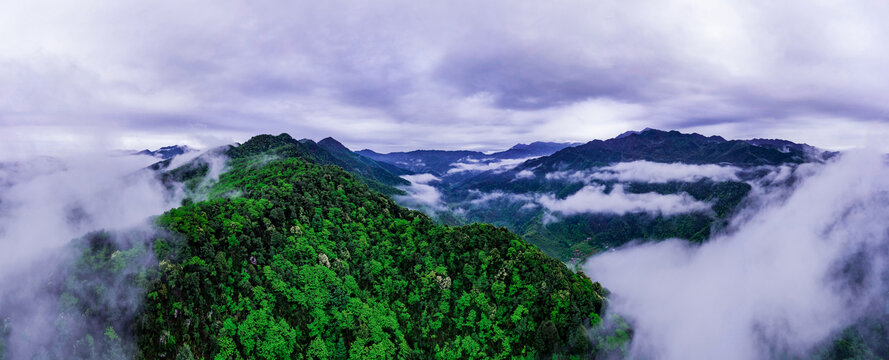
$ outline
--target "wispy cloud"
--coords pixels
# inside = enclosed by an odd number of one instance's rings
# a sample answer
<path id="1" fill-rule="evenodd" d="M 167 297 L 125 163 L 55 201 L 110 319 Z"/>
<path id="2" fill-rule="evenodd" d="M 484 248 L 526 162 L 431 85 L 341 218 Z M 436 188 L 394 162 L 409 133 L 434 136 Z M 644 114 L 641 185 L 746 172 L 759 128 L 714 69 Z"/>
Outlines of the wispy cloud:
<path id="1" fill-rule="evenodd" d="M 444 209 L 444 204 L 441 198 L 442 194 L 432 183 L 441 181 L 441 179 L 431 174 L 417 174 L 413 175 L 405 175 L 401 177 L 411 182 L 411 185 L 400 187 L 408 195 L 400 195 L 395 197 L 401 204 L 414 209 L 438 211 Z"/>
<path id="2" fill-rule="evenodd" d="M 0 265 L 0 278 L 5 274 L 5 270 L 32 261 L 45 251 L 57 248 L 88 231 L 99 229 L 118 229 L 140 224 L 150 216 L 159 214 L 177 205 L 180 199 L 171 196 L 150 171 L 140 169 L 158 160 L 148 156 L 129 156 L 86 155 L 52 161 L 59 166 L 47 169 L 37 162 L 32 165 L 42 168 L 36 175 L 30 172 L 15 172 L 4 175 L 9 186 L 0 188 L 0 247 L 8 257 Z"/>
<path id="3" fill-rule="evenodd" d="M 449 174 L 472 171 L 490 171 L 501 172 L 511 169 L 528 160 L 536 158 L 537 157 L 526 157 L 528 158 L 509 159 L 495 160 L 491 159 L 471 160 L 456 162 L 451 164 L 452 168 L 446 172 Z"/>
<path id="4" fill-rule="evenodd" d="M 635 161 L 631 162 L 623 162 L 601 168 L 590 174 L 590 178 L 605 180 L 616 180 L 622 182 L 635 182 L 664 183 L 673 181 L 688 182 L 693 182 L 703 179 L 708 179 L 719 182 L 724 181 L 738 181 L 737 173 L 740 169 L 736 167 L 711 164 L 699 165 L 676 163 L 661 163 L 645 161 Z"/>
<path id="5" fill-rule="evenodd" d="M 534 173 L 532 171 L 528 170 L 523 170 L 516 173 L 515 177 L 518 179 L 523 179 L 530 178 L 534 177 Z"/>
<path id="6" fill-rule="evenodd" d="M 484 193 L 476 191 L 472 191 L 473 195 L 475 195 L 474 199 L 470 200 L 470 203 L 477 205 L 487 203 L 494 200 L 503 199 L 514 202 L 532 202 L 536 201 L 537 196 L 526 194 L 518 194 L 500 191 L 497 191 L 489 193 Z"/>
<path id="7" fill-rule="evenodd" d="M 545 174 L 546 180 L 559 180 L 571 182 L 589 182 L 593 180 L 599 180 L 625 182 L 664 183 L 671 182 L 693 182 L 706 179 L 718 182 L 727 181 L 739 181 L 738 172 L 742 170 L 734 166 L 710 164 L 701 165 L 677 163 L 662 163 L 639 160 L 641 161 L 622 162 L 603 167 L 582 171 L 558 171 Z"/>
<path id="8" fill-rule="evenodd" d="M 644 193 L 638 194 L 625 192 L 622 185 L 616 184 L 608 193 L 604 185 L 588 185 L 582 188 L 577 192 L 563 199 L 559 199 L 550 195 L 541 196 L 538 201 L 542 206 L 551 211 L 566 215 L 570 215 L 582 213 L 610 213 L 615 214 L 638 213 L 647 213 L 669 215 L 699 211 L 709 211 L 711 205 L 697 200 L 685 193 L 663 195 L 656 193 Z"/>
<path id="9" fill-rule="evenodd" d="M 640 213 L 671 215 L 702 211 L 710 211 L 712 204 L 696 200 L 684 191 L 675 194 L 643 193 L 629 193 L 625 191 L 625 184 L 635 182 L 649 183 L 692 182 L 707 179 L 718 182 L 725 181 L 741 181 L 737 173 L 742 170 L 734 166 L 712 165 L 696 165 L 677 163 L 660 163 L 644 161 L 618 163 L 585 171 L 560 171 L 547 173 L 544 177 L 545 181 L 560 181 L 586 184 L 580 190 L 564 198 L 558 198 L 553 194 L 542 193 L 526 194 L 518 194 L 499 191 L 488 193 L 478 193 L 469 203 L 478 205 L 497 199 L 505 199 L 541 206 L 549 212 L 564 215 L 571 215 L 583 213 L 608 213 L 613 214 Z M 786 181 L 792 171 L 790 167 L 759 169 L 766 173 L 769 182 Z M 516 179 L 532 178 L 535 174 L 527 169 L 516 174 Z M 601 181 L 616 182 L 610 192 Z M 767 185 L 764 179 L 759 179 L 763 186 Z M 558 219 L 551 215 L 549 219 Z"/>
<path id="10" fill-rule="evenodd" d="M 109 156 L 105 154 L 87 154 L 54 159 L 48 158 L 0 164 L 0 253 L 4 254 L 0 266 L 0 301 L 8 332 L 4 334 L 5 352 L 13 358 L 70 358 L 72 350 L 57 346 L 61 335 L 68 339 L 77 339 L 100 334 L 110 325 L 122 330 L 138 311 L 144 291 L 134 283 L 138 273 L 152 256 L 151 250 L 143 251 L 120 271 L 102 269 L 113 276 L 93 277 L 82 275 L 77 283 L 65 280 L 75 266 L 81 271 L 89 271 L 89 266 L 77 262 L 78 254 L 71 241 L 91 231 L 105 230 L 114 233 L 108 241 L 144 245 L 155 234 L 149 218 L 179 205 L 182 191 L 169 191 L 152 172 L 143 168 L 159 159 L 147 156 Z M 107 309 L 115 315 L 99 314 L 68 313 L 58 296 L 64 291 L 71 292 L 98 309 Z M 105 316 L 98 325 L 89 318 Z M 127 334 L 121 334 L 122 342 L 132 338 Z M 101 287 L 102 291 L 93 292 L 94 287 Z"/>

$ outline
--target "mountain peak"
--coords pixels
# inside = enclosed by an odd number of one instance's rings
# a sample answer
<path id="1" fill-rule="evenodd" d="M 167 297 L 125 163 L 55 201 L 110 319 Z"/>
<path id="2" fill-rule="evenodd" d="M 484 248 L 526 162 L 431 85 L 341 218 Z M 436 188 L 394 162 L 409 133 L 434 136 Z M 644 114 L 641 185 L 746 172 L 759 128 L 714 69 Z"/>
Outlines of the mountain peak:
<path id="1" fill-rule="evenodd" d="M 648 127 L 647 127 L 640 131 L 635 131 L 633 130 L 627 131 L 615 137 L 615 139 L 618 139 L 627 137 L 631 135 L 635 135 L 640 134 L 651 131 L 661 132 L 665 132 L 664 131 Z"/>
<path id="2" fill-rule="evenodd" d="M 535 157 L 540 156 L 549 155 L 564 148 L 579 145 L 575 143 L 566 143 L 550 142 L 536 141 L 529 144 L 520 143 L 515 145 L 508 150 L 489 154 L 489 156 L 502 159 L 509 158 Z"/>
<path id="3" fill-rule="evenodd" d="M 559 147 L 564 147 L 567 145 L 571 145 L 571 143 L 543 142 L 545 141 L 536 141 L 528 144 L 519 143 L 511 147 L 509 150 L 521 150 L 542 148 Z"/>
<path id="4" fill-rule="evenodd" d="M 363 149 L 355 152 L 358 153 L 358 154 L 366 156 L 371 155 L 380 155 L 380 153 L 378 153 L 370 149 Z"/>
<path id="5" fill-rule="evenodd" d="M 296 143 L 296 141 L 288 134 L 282 133 L 276 136 L 268 134 L 263 134 L 254 136 L 242 144 L 231 148 L 227 151 L 227 155 L 232 158 L 246 157 L 256 155 L 267 151 Z"/>
<path id="6" fill-rule="evenodd" d="M 668 137 L 690 137 L 715 142 L 724 142 L 728 141 L 719 135 L 707 136 L 696 133 L 685 133 L 675 130 L 668 131 L 646 127 L 640 131 L 628 131 L 621 134 L 610 140 L 626 139 L 632 136 L 655 137 L 655 138 Z"/>
<path id="7" fill-rule="evenodd" d="M 316 143 L 321 147 L 329 151 L 344 152 L 350 152 L 350 150 L 338 141 L 331 137 L 327 137 Z"/>
<path id="8" fill-rule="evenodd" d="M 153 151 L 148 149 L 146 149 L 133 153 L 135 155 L 146 155 L 166 160 L 185 153 L 189 152 L 198 151 L 195 149 L 193 149 L 185 145 L 173 145 L 171 146 L 165 146 Z"/>

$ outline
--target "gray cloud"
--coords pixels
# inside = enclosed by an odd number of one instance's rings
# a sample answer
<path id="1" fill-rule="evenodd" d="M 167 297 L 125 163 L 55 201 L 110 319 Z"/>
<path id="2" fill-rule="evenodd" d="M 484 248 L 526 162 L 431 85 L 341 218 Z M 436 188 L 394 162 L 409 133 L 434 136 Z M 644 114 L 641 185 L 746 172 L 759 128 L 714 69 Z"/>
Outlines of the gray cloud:
<path id="1" fill-rule="evenodd" d="M 312 2 L 162 2 L 149 5 L 92 0 L 76 5 L 40 0 L 0 4 L 0 122 L 6 130 L 0 137 L 8 151 L 40 151 L 27 144 L 44 140 L 63 148 L 89 137 L 92 129 L 102 128 L 116 147 L 156 147 L 174 141 L 200 147 L 211 137 L 217 141 L 242 141 L 255 133 L 288 131 L 299 137 L 318 138 L 331 135 L 353 148 L 368 147 L 383 151 L 422 148 L 495 149 L 533 140 L 585 141 L 647 126 L 716 133 L 729 137 L 784 137 L 825 147 L 847 147 L 861 140 L 865 131 L 888 134 L 886 96 L 889 86 L 879 79 L 889 61 L 889 51 L 881 44 L 889 30 L 881 16 L 889 5 L 862 0 L 839 4 L 823 1 L 755 2 L 721 1 L 694 4 L 678 1 L 519 3 L 500 1 L 437 4 L 391 1 L 362 4 L 348 1 Z"/>
<path id="2" fill-rule="evenodd" d="M 455 54 L 444 60 L 437 74 L 440 81 L 456 86 L 465 96 L 483 93 L 493 97 L 494 106 L 504 109 L 532 110 L 560 106 L 589 99 L 602 97 L 634 102 L 642 100 L 653 84 L 668 69 L 652 64 L 641 64 L 632 60 L 625 63 L 597 65 L 579 60 L 585 58 L 578 53 L 552 54 L 550 49 L 517 46 L 482 55 L 475 52 L 468 54 Z"/>

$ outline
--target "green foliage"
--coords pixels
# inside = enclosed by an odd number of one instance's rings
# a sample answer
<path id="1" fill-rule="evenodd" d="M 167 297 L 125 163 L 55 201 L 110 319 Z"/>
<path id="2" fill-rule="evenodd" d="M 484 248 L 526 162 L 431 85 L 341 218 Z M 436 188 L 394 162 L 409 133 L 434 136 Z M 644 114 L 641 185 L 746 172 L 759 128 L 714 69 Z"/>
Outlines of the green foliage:
<path id="1" fill-rule="evenodd" d="M 578 336 L 596 322 L 602 310 L 604 290 L 582 273 L 576 273 L 503 228 L 486 225 L 455 227 L 435 225 L 425 214 L 401 208 L 338 167 L 318 166 L 294 157 L 252 165 L 250 155 L 234 159 L 231 168 L 209 192 L 211 199 L 171 210 L 158 219 L 158 225 L 180 236 L 182 241 L 156 241 L 154 251 L 160 262 L 160 274 L 148 287 L 144 312 L 136 322 L 141 358 L 170 358 L 188 349 L 196 359 L 289 358 L 341 359 L 346 358 L 492 358 L 548 356 L 552 354 L 587 356 L 597 350 Z"/>

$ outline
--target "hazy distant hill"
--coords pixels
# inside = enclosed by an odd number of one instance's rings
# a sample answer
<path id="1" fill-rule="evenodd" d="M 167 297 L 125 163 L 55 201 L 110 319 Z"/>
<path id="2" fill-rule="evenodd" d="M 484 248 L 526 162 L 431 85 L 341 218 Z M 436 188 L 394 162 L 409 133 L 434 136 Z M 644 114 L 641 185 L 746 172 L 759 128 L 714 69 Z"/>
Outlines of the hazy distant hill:
<path id="1" fill-rule="evenodd" d="M 537 142 L 529 144 L 518 144 L 504 151 L 487 154 L 476 151 L 417 150 L 408 152 L 396 152 L 381 154 L 367 149 L 359 151 L 357 153 L 381 162 L 385 162 L 395 166 L 409 170 L 416 173 L 428 173 L 438 176 L 445 175 L 460 164 L 475 164 L 479 165 L 495 163 L 504 160 L 528 158 L 548 155 L 565 148 L 577 144 L 571 143 Z"/>
<path id="2" fill-rule="evenodd" d="M 174 145 L 170 146 L 162 147 L 153 151 L 147 149 L 134 153 L 137 155 L 146 155 L 155 157 L 163 159 L 170 159 L 176 156 L 191 152 L 198 151 L 187 146 Z"/>
<path id="3" fill-rule="evenodd" d="M 546 157 L 531 161 L 515 170 L 519 171 L 526 169 L 538 169 L 542 171 L 577 169 L 608 165 L 613 163 L 640 160 L 671 163 L 676 162 L 691 164 L 729 164 L 737 166 L 775 165 L 787 163 L 801 163 L 808 160 L 815 154 L 809 154 L 807 146 L 784 141 L 780 149 L 774 145 L 777 141 L 768 142 L 760 140 L 727 140 L 718 136 L 707 137 L 699 134 L 686 134 L 675 131 L 647 130 L 607 140 L 594 140 L 582 145 L 565 149 Z"/>

